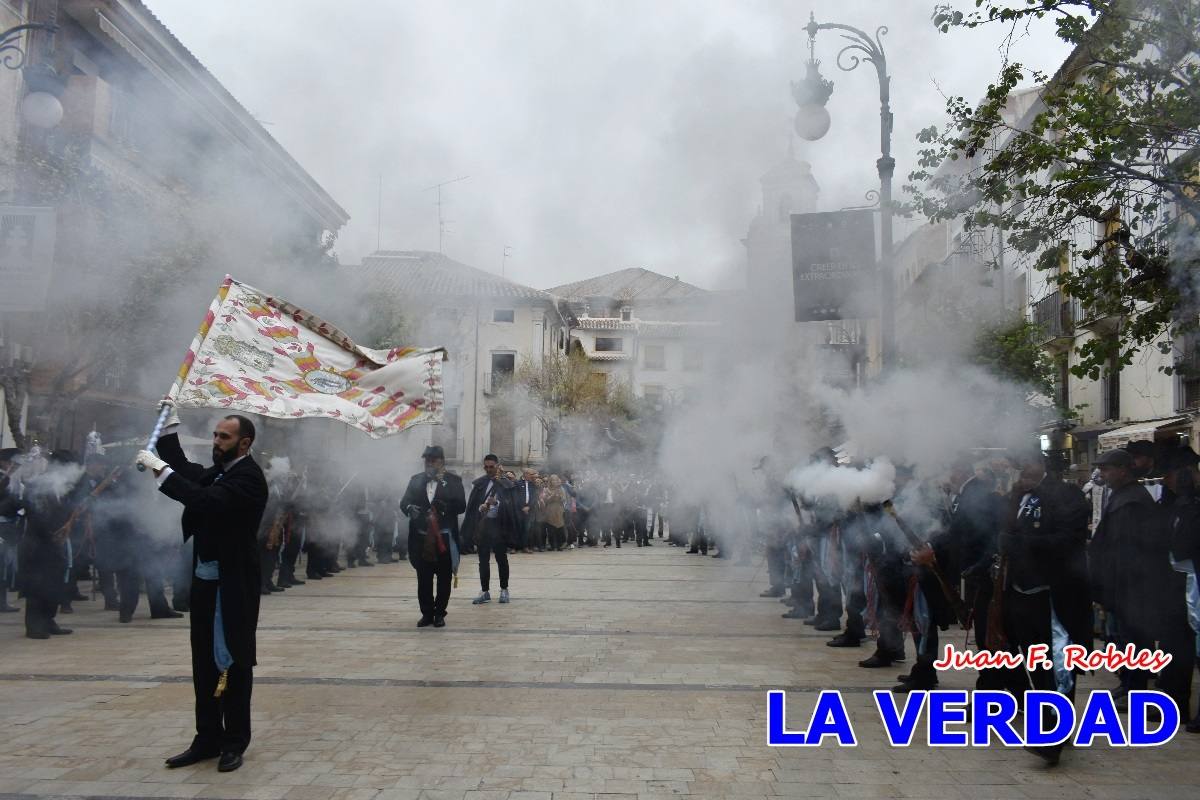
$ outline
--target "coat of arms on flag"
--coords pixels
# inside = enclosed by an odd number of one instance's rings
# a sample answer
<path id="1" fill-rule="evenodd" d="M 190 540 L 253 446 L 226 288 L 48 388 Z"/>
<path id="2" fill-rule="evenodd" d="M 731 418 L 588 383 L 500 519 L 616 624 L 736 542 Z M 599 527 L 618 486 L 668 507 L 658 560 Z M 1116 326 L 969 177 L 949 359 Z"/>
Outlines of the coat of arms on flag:
<path id="1" fill-rule="evenodd" d="M 441 424 L 443 411 L 442 363 L 446 357 L 444 348 L 400 348 L 377 350 L 361 347 L 334 326 L 292 304 L 237 281 L 227 276 L 188 352 L 169 396 L 178 407 L 235 409 L 277 418 L 325 417 L 340 420 L 378 439 L 420 423 Z"/>

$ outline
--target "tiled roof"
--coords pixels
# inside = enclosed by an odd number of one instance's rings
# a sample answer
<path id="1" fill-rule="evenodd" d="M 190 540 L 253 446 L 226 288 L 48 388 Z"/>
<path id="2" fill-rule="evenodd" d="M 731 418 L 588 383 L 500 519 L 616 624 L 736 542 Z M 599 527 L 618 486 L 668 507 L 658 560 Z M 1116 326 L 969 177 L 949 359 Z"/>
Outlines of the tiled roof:
<path id="1" fill-rule="evenodd" d="M 379 251 L 364 258 L 361 266 L 349 266 L 345 268 L 358 270 L 360 276 L 367 277 L 385 290 L 398 295 L 416 296 L 509 298 L 553 302 L 553 298 L 547 293 L 450 259 L 441 254 L 427 251 Z"/>
<path id="2" fill-rule="evenodd" d="M 640 268 L 629 268 L 581 281 L 552 288 L 547 292 L 572 302 L 581 301 L 589 297 L 609 297 L 629 301 L 670 300 L 696 298 L 708 295 L 708 291 L 671 277 Z"/>

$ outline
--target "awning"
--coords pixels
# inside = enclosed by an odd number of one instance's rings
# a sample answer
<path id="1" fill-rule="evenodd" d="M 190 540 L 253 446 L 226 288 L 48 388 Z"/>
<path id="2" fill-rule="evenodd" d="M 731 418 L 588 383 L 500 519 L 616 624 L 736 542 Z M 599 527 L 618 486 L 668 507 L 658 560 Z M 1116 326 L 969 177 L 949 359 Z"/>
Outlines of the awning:
<path id="1" fill-rule="evenodd" d="M 1123 447 L 1133 441 L 1144 439 L 1153 440 L 1155 434 L 1159 429 L 1186 422 L 1189 418 L 1184 415 L 1156 420 L 1143 422 L 1119 428 L 1102 434 L 1098 437 L 1098 452 L 1102 452 Z"/>

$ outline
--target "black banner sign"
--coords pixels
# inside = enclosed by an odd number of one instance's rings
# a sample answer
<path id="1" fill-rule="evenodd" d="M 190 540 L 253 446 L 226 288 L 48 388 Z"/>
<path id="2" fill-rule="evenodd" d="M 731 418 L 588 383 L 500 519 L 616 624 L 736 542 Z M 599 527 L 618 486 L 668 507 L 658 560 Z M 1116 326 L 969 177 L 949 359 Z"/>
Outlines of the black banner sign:
<path id="1" fill-rule="evenodd" d="M 878 289 L 873 211 L 869 210 L 795 214 L 791 216 L 792 229 L 793 277 L 796 321 L 815 321 L 874 316 L 878 313 Z"/>

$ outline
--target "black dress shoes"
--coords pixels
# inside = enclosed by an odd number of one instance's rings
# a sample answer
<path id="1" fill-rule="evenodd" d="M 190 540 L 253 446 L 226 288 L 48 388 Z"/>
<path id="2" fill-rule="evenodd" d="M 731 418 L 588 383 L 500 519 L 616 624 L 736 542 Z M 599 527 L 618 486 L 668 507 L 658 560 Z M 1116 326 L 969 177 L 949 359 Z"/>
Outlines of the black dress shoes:
<path id="1" fill-rule="evenodd" d="M 171 610 L 168 610 L 157 613 L 151 613 L 151 619 L 164 619 L 181 618 L 185 615 L 179 611 Z"/>
<path id="2" fill-rule="evenodd" d="M 207 760 L 217 757 L 218 753 L 208 753 L 190 748 L 179 754 L 165 759 L 165 766 L 170 769 L 174 769 L 192 765 Z"/>
<path id="3" fill-rule="evenodd" d="M 857 647 L 861 646 L 861 639 L 847 635 L 843 633 L 826 642 L 826 645 L 830 647 Z"/>
<path id="4" fill-rule="evenodd" d="M 861 668 L 882 668 L 892 666 L 893 660 L 890 655 L 877 651 L 868 658 L 857 663 Z"/>
<path id="5" fill-rule="evenodd" d="M 445 627 L 446 624 L 444 616 L 435 616 L 433 620 L 433 626 L 439 628 Z"/>
<path id="6" fill-rule="evenodd" d="M 46 632 L 42 631 L 27 631 L 26 637 L 32 639 L 39 640 L 50 639 L 50 634 Z"/>
<path id="7" fill-rule="evenodd" d="M 423 615 L 419 620 L 417 624 L 418 628 L 429 626 L 433 624 L 434 620 L 433 618 L 427 615 Z"/>
<path id="8" fill-rule="evenodd" d="M 129 624 L 132 620 L 132 616 L 127 614 L 123 613 L 119 615 L 119 622 L 125 624 Z"/>
<path id="9" fill-rule="evenodd" d="M 236 770 L 243 765 L 243 757 L 240 753 L 232 752 L 224 752 L 219 755 L 218 772 L 231 772 Z"/>
<path id="10" fill-rule="evenodd" d="M 63 628 L 52 622 L 47 632 L 52 635 L 65 635 L 72 634 L 74 630 L 67 628 Z"/>

